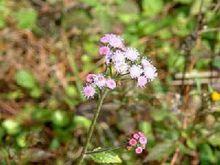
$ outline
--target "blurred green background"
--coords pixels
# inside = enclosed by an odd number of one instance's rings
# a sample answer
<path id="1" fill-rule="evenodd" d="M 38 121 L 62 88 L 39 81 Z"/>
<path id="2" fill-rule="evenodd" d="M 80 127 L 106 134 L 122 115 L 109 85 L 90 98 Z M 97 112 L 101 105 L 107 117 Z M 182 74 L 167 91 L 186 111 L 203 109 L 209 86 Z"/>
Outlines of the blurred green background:
<path id="1" fill-rule="evenodd" d="M 1 164 L 74 164 L 79 156 L 82 146 L 85 142 L 86 133 L 90 124 L 96 100 L 88 101 L 82 97 L 81 89 L 86 75 L 92 72 L 98 73 L 104 70 L 103 60 L 98 54 L 99 38 L 106 33 L 114 33 L 122 35 L 126 43 L 139 49 L 142 55 L 150 58 L 158 69 L 159 78 L 151 83 L 144 90 L 136 89 L 132 83 L 123 84 L 107 97 L 94 135 L 92 148 L 118 145 L 127 138 L 129 134 L 137 130 L 143 131 L 149 139 L 146 151 L 140 155 L 135 155 L 134 152 L 121 149 L 116 151 L 123 163 L 128 165 L 141 164 L 169 164 L 173 161 L 177 164 L 220 164 L 220 92 L 219 78 L 220 64 L 220 2 L 216 0 L 204 0 L 201 7 L 201 0 L 47 0 L 0 0 L 0 160 Z M 181 76 L 182 72 L 187 73 L 188 92 L 181 93 Z M 88 159 L 88 164 L 96 164 L 96 158 Z M 191 52 L 185 54 L 184 50 L 190 47 Z M 181 100 L 187 97 L 184 108 Z M 195 31 L 199 33 L 195 40 L 193 36 Z M 183 125 L 186 118 L 188 119 L 186 127 Z M 178 159 L 174 160 L 176 152 Z"/>

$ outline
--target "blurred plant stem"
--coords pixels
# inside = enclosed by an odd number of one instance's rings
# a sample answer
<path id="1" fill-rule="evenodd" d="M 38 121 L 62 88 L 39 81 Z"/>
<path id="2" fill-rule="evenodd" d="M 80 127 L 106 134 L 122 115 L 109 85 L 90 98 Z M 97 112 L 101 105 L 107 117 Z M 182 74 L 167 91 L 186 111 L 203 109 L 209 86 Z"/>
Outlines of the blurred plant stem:
<path id="1" fill-rule="evenodd" d="M 99 98 L 96 110 L 91 124 L 89 130 L 86 140 L 86 142 L 80 157 L 79 160 L 78 165 L 82 164 L 85 156 L 87 152 L 89 144 L 91 140 L 93 133 L 94 129 L 96 125 L 97 120 L 100 113 L 101 108 L 103 104 L 104 99 L 106 96 L 108 92 L 108 90 L 104 90 L 103 93 L 101 93 Z"/>
<path id="2" fill-rule="evenodd" d="M 125 146 L 125 144 L 122 144 L 122 145 L 111 147 L 103 148 L 96 150 L 86 152 L 85 154 L 90 155 L 88 154 L 93 154 L 103 152 L 116 150 L 121 148 Z"/>
<path id="3" fill-rule="evenodd" d="M 84 100 L 84 99 L 83 95 L 81 91 L 82 91 L 82 83 L 79 77 L 79 73 L 77 63 L 76 65 L 76 60 L 74 58 L 74 54 L 70 46 L 70 44 L 68 40 L 67 36 L 65 32 L 62 32 L 62 38 L 63 42 L 65 45 L 66 50 L 67 54 L 67 59 L 68 57 L 69 64 L 73 72 L 76 84 L 77 89 L 80 96 L 80 99 L 83 100 Z"/>

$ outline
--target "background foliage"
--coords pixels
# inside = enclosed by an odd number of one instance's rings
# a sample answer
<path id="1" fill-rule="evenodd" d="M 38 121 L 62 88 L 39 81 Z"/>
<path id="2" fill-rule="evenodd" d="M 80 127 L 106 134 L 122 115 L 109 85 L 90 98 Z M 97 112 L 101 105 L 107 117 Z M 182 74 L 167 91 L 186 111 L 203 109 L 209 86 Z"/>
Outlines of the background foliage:
<path id="1" fill-rule="evenodd" d="M 118 150 L 110 156 L 125 164 L 159 164 L 163 163 L 190 164 L 220 164 L 220 108 L 219 104 L 220 96 L 219 76 L 220 66 L 220 31 L 220 16 L 219 12 L 220 4 L 218 0 L 204 0 L 200 9 L 201 0 L 62 0 L 26 0 L 14 1 L 0 0 L 0 147 L 0 164 L 23 164 L 27 163 L 66 164 L 75 163 L 81 151 L 81 147 L 85 142 L 85 138 L 96 102 L 87 101 L 82 97 L 81 89 L 86 73 L 101 71 L 103 62 L 98 53 L 98 40 L 104 33 L 113 32 L 122 35 L 129 44 L 138 48 L 142 54 L 151 58 L 158 69 L 159 78 L 143 90 L 136 89 L 132 83 L 124 84 L 110 95 L 106 100 L 95 135 L 92 148 L 117 145 L 126 140 L 127 135 L 138 129 L 144 132 L 148 138 L 148 144 L 145 153 L 141 155 L 137 155 L 124 149 Z M 101 156 L 94 155 L 87 161 L 91 164 L 102 161 Z M 186 85 L 182 86 L 181 73 L 186 73 Z M 189 47 L 191 53 L 185 53 Z M 193 37 L 196 31 L 199 36 Z M 201 27 L 197 29 L 200 23 Z"/>

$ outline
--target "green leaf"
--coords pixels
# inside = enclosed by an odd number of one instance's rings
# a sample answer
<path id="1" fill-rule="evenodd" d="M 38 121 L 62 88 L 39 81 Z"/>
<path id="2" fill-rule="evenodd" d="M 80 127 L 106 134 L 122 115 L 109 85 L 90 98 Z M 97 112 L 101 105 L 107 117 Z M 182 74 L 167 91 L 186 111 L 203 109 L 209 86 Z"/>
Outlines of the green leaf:
<path id="1" fill-rule="evenodd" d="M 77 91 L 76 87 L 72 85 L 68 85 L 65 89 L 65 93 L 70 97 L 78 96 L 77 95 Z"/>
<path id="2" fill-rule="evenodd" d="M 122 163 L 122 161 L 119 156 L 115 153 L 111 151 L 107 151 L 105 152 L 95 153 L 90 155 L 91 159 L 95 161 L 97 163 L 106 163 L 104 164 L 111 163 Z M 97 150 L 102 149 L 100 148 L 96 148 L 98 149 L 94 149 Z"/>
<path id="3" fill-rule="evenodd" d="M 164 141 L 166 142 L 160 143 L 158 144 L 153 147 L 150 151 L 148 156 L 147 157 L 147 161 L 160 160 L 165 156 L 168 156 L 174 151 L 175 147 L 174 142 L 172 141 Z"/>
<path id="4" fill-rule="evenodd" d="M 139 129 L 146 135 L 153 133 L 152 132 L 152 128 L 150 123 L 145 121 L 141 121 L 139 124 Z"/>
<path id="5" fill-rule="evenodd" d="M 214 135 L 210 136 L 208 140 L 211 145 L 215 146 L 219 146 L 220 148 L 220 133 L 215 133 L 217 134 L 212 134 Z"/>
<path id="6" fill-rule="evenodd" d="M 187 146 L 191 149 L 195 150 L 196 149 L 196 145 L 195 141 L 191 140 L 193 139 L 188 139 L 186 142 Z"/>
<path id="7" fill-rule="evenodd" d="M 165 119 L 168 115 L 167 109 L 166 111 L 165 109 L 159 110 L 156 109 L 151 111 L 151 115 L 155 121 L 161 121 Z"/>
<path id="8" fill-rule="evenodd" d="M 16 73 L 15 77 L 17 84 L 23 87 L 28 89 L 32 89 L 36 87 L 37 83 L 35 78 L 31 72 L 24 70 L 20 70 Z"/>
<path id="9" fill-rule="evenodd" d="M 73 123 L 74 127 L 82 127 L 88 129 L 89 129 L 90 125 L 91 125 L 91 121 L 85 117 L 83 116 L 75 116 L 73 120 Z"/>
<path id="10" fill-rule="evenodd" d="M 215 158 L 214 154 L 211 148 L 208 144 L 201 144 L 200 147 L 199 151 L 201 163 L 202 165 L 205 164 L 203 165 L 207 164 L 211 164 L 215 162 L 216 161 Z"/>
<path id="11" fill-rule="evenodd" d="M 31 89 L 30 94 L 33 98 L 39 98 L 41 96 L 42 92 L 43 91 L 39 88 L 37 87 L 33 87 L 35 88 Z"/>
<path id="12" fill-rule="evenodd" d="M 213 66 L 217 68 L 220 68 L 220 57 L 216 57 L 213 61 Z"/>
<path id="13" fill-rule="evenodd" d="M 52 116 L 52 120 L 53 124 L 59 127 L 63 127 L 68 125 L 69 121 L 69 119 L 68 114 L 64 111 L 62 111 L 58 110 L 54 112 Z"/>
<path id="14" fill-rule="evenodd" d="M 4 129 L 5 129 L 7 133 L 12 135 L 16 134 L 20 131 L 21 127 L 20 129 L 20 124 L 16 121 L 12 119 L 8 119 L 4 121 L 3 121 L 2 125 Z"/>
<path id="15" fill-rule="evenodd" d="M 16 141 L 18 146 L 22 148 L 27 146 L 26 139 L 26 133 L 22 133 L 16 137 Z"/>
<path id="16" fill-rule="evenodd" d="M 36 26 L 37 16 L 37 12 L 33 9 L 22 9 L 16 14 L 16 18 L 18 23 L 18 27 L 22 29 L 31 29 L 35 27 Z"/>
<path id="17" fill-rule="evenodd" d="M 143 6 L 145 14 L 149 16 L 154 16 L 160 12 L 163 8 L 163 4 L 164 4 L 163 0 L 143 0 Z"/>

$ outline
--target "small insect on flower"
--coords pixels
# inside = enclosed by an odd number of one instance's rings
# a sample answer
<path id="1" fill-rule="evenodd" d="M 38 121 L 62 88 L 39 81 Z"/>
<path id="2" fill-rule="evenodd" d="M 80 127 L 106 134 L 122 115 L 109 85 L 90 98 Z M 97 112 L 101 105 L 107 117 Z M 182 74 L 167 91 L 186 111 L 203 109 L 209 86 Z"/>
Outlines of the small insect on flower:
<path id="1" fill-rule="evenodd" d="M 109 89 L 113 89 L 116 88 L 116 82 L 112 79 L 107 79 L 106 81 L 106 85 Z"/>
<path id="2" fill-rule="evenodd" d="M 103 46 L 99 48 L 99 54 L 101 55 L 105 55 L 109 54 L 110 50 L 110 48 L 106 46 Z"/>
<path id="3" fill-rule="evenodd" d="M 83 88 L 83 93 L 86 98 L 93 98 L 96 92 L 94 87 L 90 85 L 88 85 Z"/>

